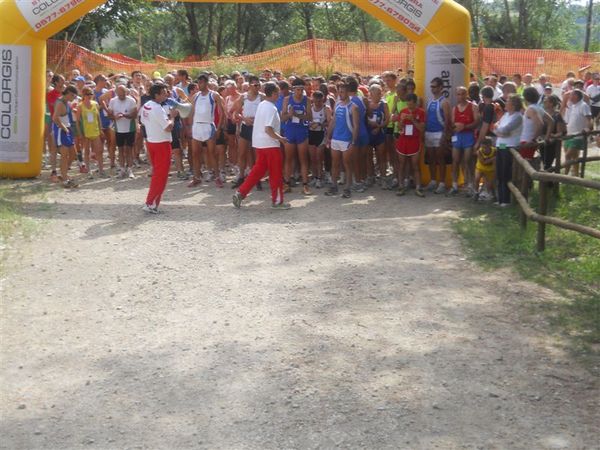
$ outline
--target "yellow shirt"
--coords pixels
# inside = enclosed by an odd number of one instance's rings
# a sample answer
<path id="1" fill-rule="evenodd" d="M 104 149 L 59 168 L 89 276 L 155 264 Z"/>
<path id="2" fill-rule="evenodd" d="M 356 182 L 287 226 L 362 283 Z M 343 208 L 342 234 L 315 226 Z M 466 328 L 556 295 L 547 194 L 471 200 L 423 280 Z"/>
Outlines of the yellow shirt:
<path id="1" fill-rule="evenodd" d="M 88 109 L 83 102 L 79 105 L 81 125 L 82 127 L 84 137 L 90 139 L 94 139 L 100 136 L 99 119 L 99 111 L 97 102 L 91 100 L 91 105 Z"/>

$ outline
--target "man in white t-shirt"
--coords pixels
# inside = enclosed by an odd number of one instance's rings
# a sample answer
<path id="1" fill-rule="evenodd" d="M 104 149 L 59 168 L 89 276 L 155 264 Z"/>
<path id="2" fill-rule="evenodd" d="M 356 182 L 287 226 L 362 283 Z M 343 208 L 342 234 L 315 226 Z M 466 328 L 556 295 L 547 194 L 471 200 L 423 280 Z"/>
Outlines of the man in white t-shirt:
<path id="1" fill-rule="evenodd" d="M 272 199 L 272 208 L 280 210 L 290 209 L 290 205 L 283 202 L 283 188 L 281 144 L 288 142 L 280 133 L 280 115 L 275 105 L 279 96 L 279 86 L 273 82 L 267 82 L 264 86 L 265 99 L 259 104 L 254 119 L 252 137 L 252 144 L 256 151 L 256 161 L 249 174 L 233 196 L 233 203 L 236 208 L 240 208 L 242 201 L 265 174 L 268 170 Z"/>
<path id="2" fill-rule="evenodd" d="M 157 214 L 161 198 L 167 183 L 171 159 L 171 149 L 173 122 L 162 105 L 167 99 L 168 95 L 167 86 L 161 83 L 157 83 L 150 87 L 149 94 L 152 99 L 144 104 L 141 111 L 140 119 L 146 130 L 146 140 L 147 150 L 150 156 L 153 166 L 152 176 L 149 190 L 143 210 L 149 213 Z"/>
<path id="3" fill-rule="evenodd" d="M 586 93 L 590 100 L 592 118 L 596 123 L 596 128 L 600 127 L 600 73 L 593 73 L 592 83 L 586 88 Z"/>
<path id="4" fill-rule="evenodd" d="M 591 111 L 589 106 L 583 99 L 584 94 L 581 90 L 576 89 L 568 93 L 568 98 L 563 104 L 561 111 L 567 126 L 567 135 L 576 135 L 592 129 Z M 570 138 L 564 141 L 565 155 L 566 162 L 579 159 L 579 151 L 584 149 L 585 141 L 585 137 L 580 136 Z M 566 174 L 570 172 L 577 177 L 578 171 L 578 164 L 566 165 Z"/>
<path id="5" fill-rule="evenodd" d="M 116 144 L 119 150 L 119 161 L 121 165 L 120 177 L 128 176 L 134 178 L 132 169 L 133 163 L 133 147 L 135 140 L 136 127 L 135 120 L 137 116 L 137 102 L 132 96 L 128 95 L 128 89 L 123 85 L 118 85 L 115 91 L 117 96 L 111 99 L 108 105 L 109 116 L 114 119 L 115 123 L 116 139 Z"/>

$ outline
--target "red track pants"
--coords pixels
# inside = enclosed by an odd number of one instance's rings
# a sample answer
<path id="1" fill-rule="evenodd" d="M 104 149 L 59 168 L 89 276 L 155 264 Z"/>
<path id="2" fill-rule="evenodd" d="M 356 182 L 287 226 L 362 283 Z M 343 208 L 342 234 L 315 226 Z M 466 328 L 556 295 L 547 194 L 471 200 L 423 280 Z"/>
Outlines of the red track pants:
<path id="1" fill-rule="evenodd" d="M 170 142 L 153 143 L 147 142 L 146 144 L 153 167 L 152 176 L 146 202 L 147 206 L 157 207 L 159 206 L 161 198 L 167 183 L 170 165 L 171 163 L 171 153 L 172 151 Z"/>
<path id="2" fill-rule="evenodd" d="M 269 172 L 269 180 L 273 203 L 278 204 L 283 202 L 283 182 L 282 173 L 283 167 L 281 150 L 280 147 L 275 147 L 271 148 L 256 148 L 256 161 L 250 172 L 243 183 L 239 188 L 239 191 L 242 195 L 245 198 L 256 184 L 260 181 L 267 171 Z"/>

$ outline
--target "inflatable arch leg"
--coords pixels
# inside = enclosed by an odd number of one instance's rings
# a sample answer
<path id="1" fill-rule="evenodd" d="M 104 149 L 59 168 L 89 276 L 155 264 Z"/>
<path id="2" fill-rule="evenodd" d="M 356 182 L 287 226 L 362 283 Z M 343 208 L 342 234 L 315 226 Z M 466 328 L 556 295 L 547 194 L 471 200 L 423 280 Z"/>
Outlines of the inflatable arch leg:
<path id="1" fill-rule="evenodd" d="M 41 170 L 45 101 L 46 40 L 72 23 L 89 11 L 102 4 L 105 0 L 3 0 L 0 6 L 0 177 L 25 178 L 38 176 Z M 426 98 L 430 80 L 437 75 L 445 81 L 445 91 L 451 98 L 456 86 L 469 82 L 470 16 L 464 8 L 451 0 L 349 0 L 354 4 L 399 32 L 415 43 L 415 79 L 419 96 Z M 245 3 L 289 3 L 283 0 L 236 0 Z M 423 170 L 423 181 L 427 184 L 429 176 L 428 170 Z M 221 0 L 213 3 L 230 3 L 234 0 Z M 208 0 L 190 0 L 207 3 Z M 312 0 L 295 0 L 307 2 Z"/>

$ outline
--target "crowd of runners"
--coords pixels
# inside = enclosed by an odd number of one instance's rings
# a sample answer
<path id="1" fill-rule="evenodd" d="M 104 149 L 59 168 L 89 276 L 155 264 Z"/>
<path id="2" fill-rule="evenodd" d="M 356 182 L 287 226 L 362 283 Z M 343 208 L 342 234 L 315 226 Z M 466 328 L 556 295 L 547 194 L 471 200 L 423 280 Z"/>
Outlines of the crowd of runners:
<path id="1" fill-rule="evenodd" d="M 204 72 L 192 80 L 186 70 L 147 75 L 135 70 L 130 74 L 81 74 L 77 69 L 65 76 L 47 72 L 46 159 L 52 182 L 62 182 L 67 189 L 78 185 L 69 174 L 76 161 L 79 172 L 90 178 L 135 178 L 145 166 L 150 177 L 155 170 L 143 113 L 150 117 L 153 105 L 163 109 L 154 117 L 168 136 L 171 151 L 163 170 L 165 184 L 168 176 L 186 181 L 190 190 L 212 182 L 216 188 L 234 188 L 234 203 L 237 207 L 253 188 L 260 190 L 267 168 L 275 207 L 284 207 L 283 194 L 297 190 L 307 196 L 322 190 L 325 195 L 351 197 L 353 193 L 375 188 L 394 190 L 401 196 L 413 189 L 417 196 L 424 197 L 426 192 L 449 195 L 464 194 L 479 200 L 493 200 L 502 207 L 510 203 L 509 181 L 512 173 L 511 147 L 518 150 L 525 159 L 540 161 L 541 170 L 550 170 L 564 148 L 563 160 L 577 160 L 586 142 L 584 137 L 561 138 L 600 128 L 600 73 L 587 72 L 581 80 L 571 71 L 561 84 L 552 85 L 545 75 L 515 74 L 510 78 L 493 74 L 449 92 L 441 78 L 428 79 L 427 98 L 418 98 L 412 71 L 389 71 L 375 76 L 335 73 L 329 77 L 288 75 L 266 69 L 259 75 L 235 72 L 227 76 Z M 261 143 L 277 146 L 277 153 L 261 160 Z M 423 151 L 429 183 L 422 185 L 420 158 Z M 150 212 L 157 212 L 160 195 L 144 207 Z M 276 119 L 266 106 L 261 109 L 262 102 L 270 102 L 277 110 Z M 578 174 L 577 163 L 567 166 L 566 173 Z M 446 167 L 451 167 L 451 182 L 446 183 Z M 255 120 L 262 124 L 257 136 Z M 256 116 L 260 110 L 269 117 Z"/>

